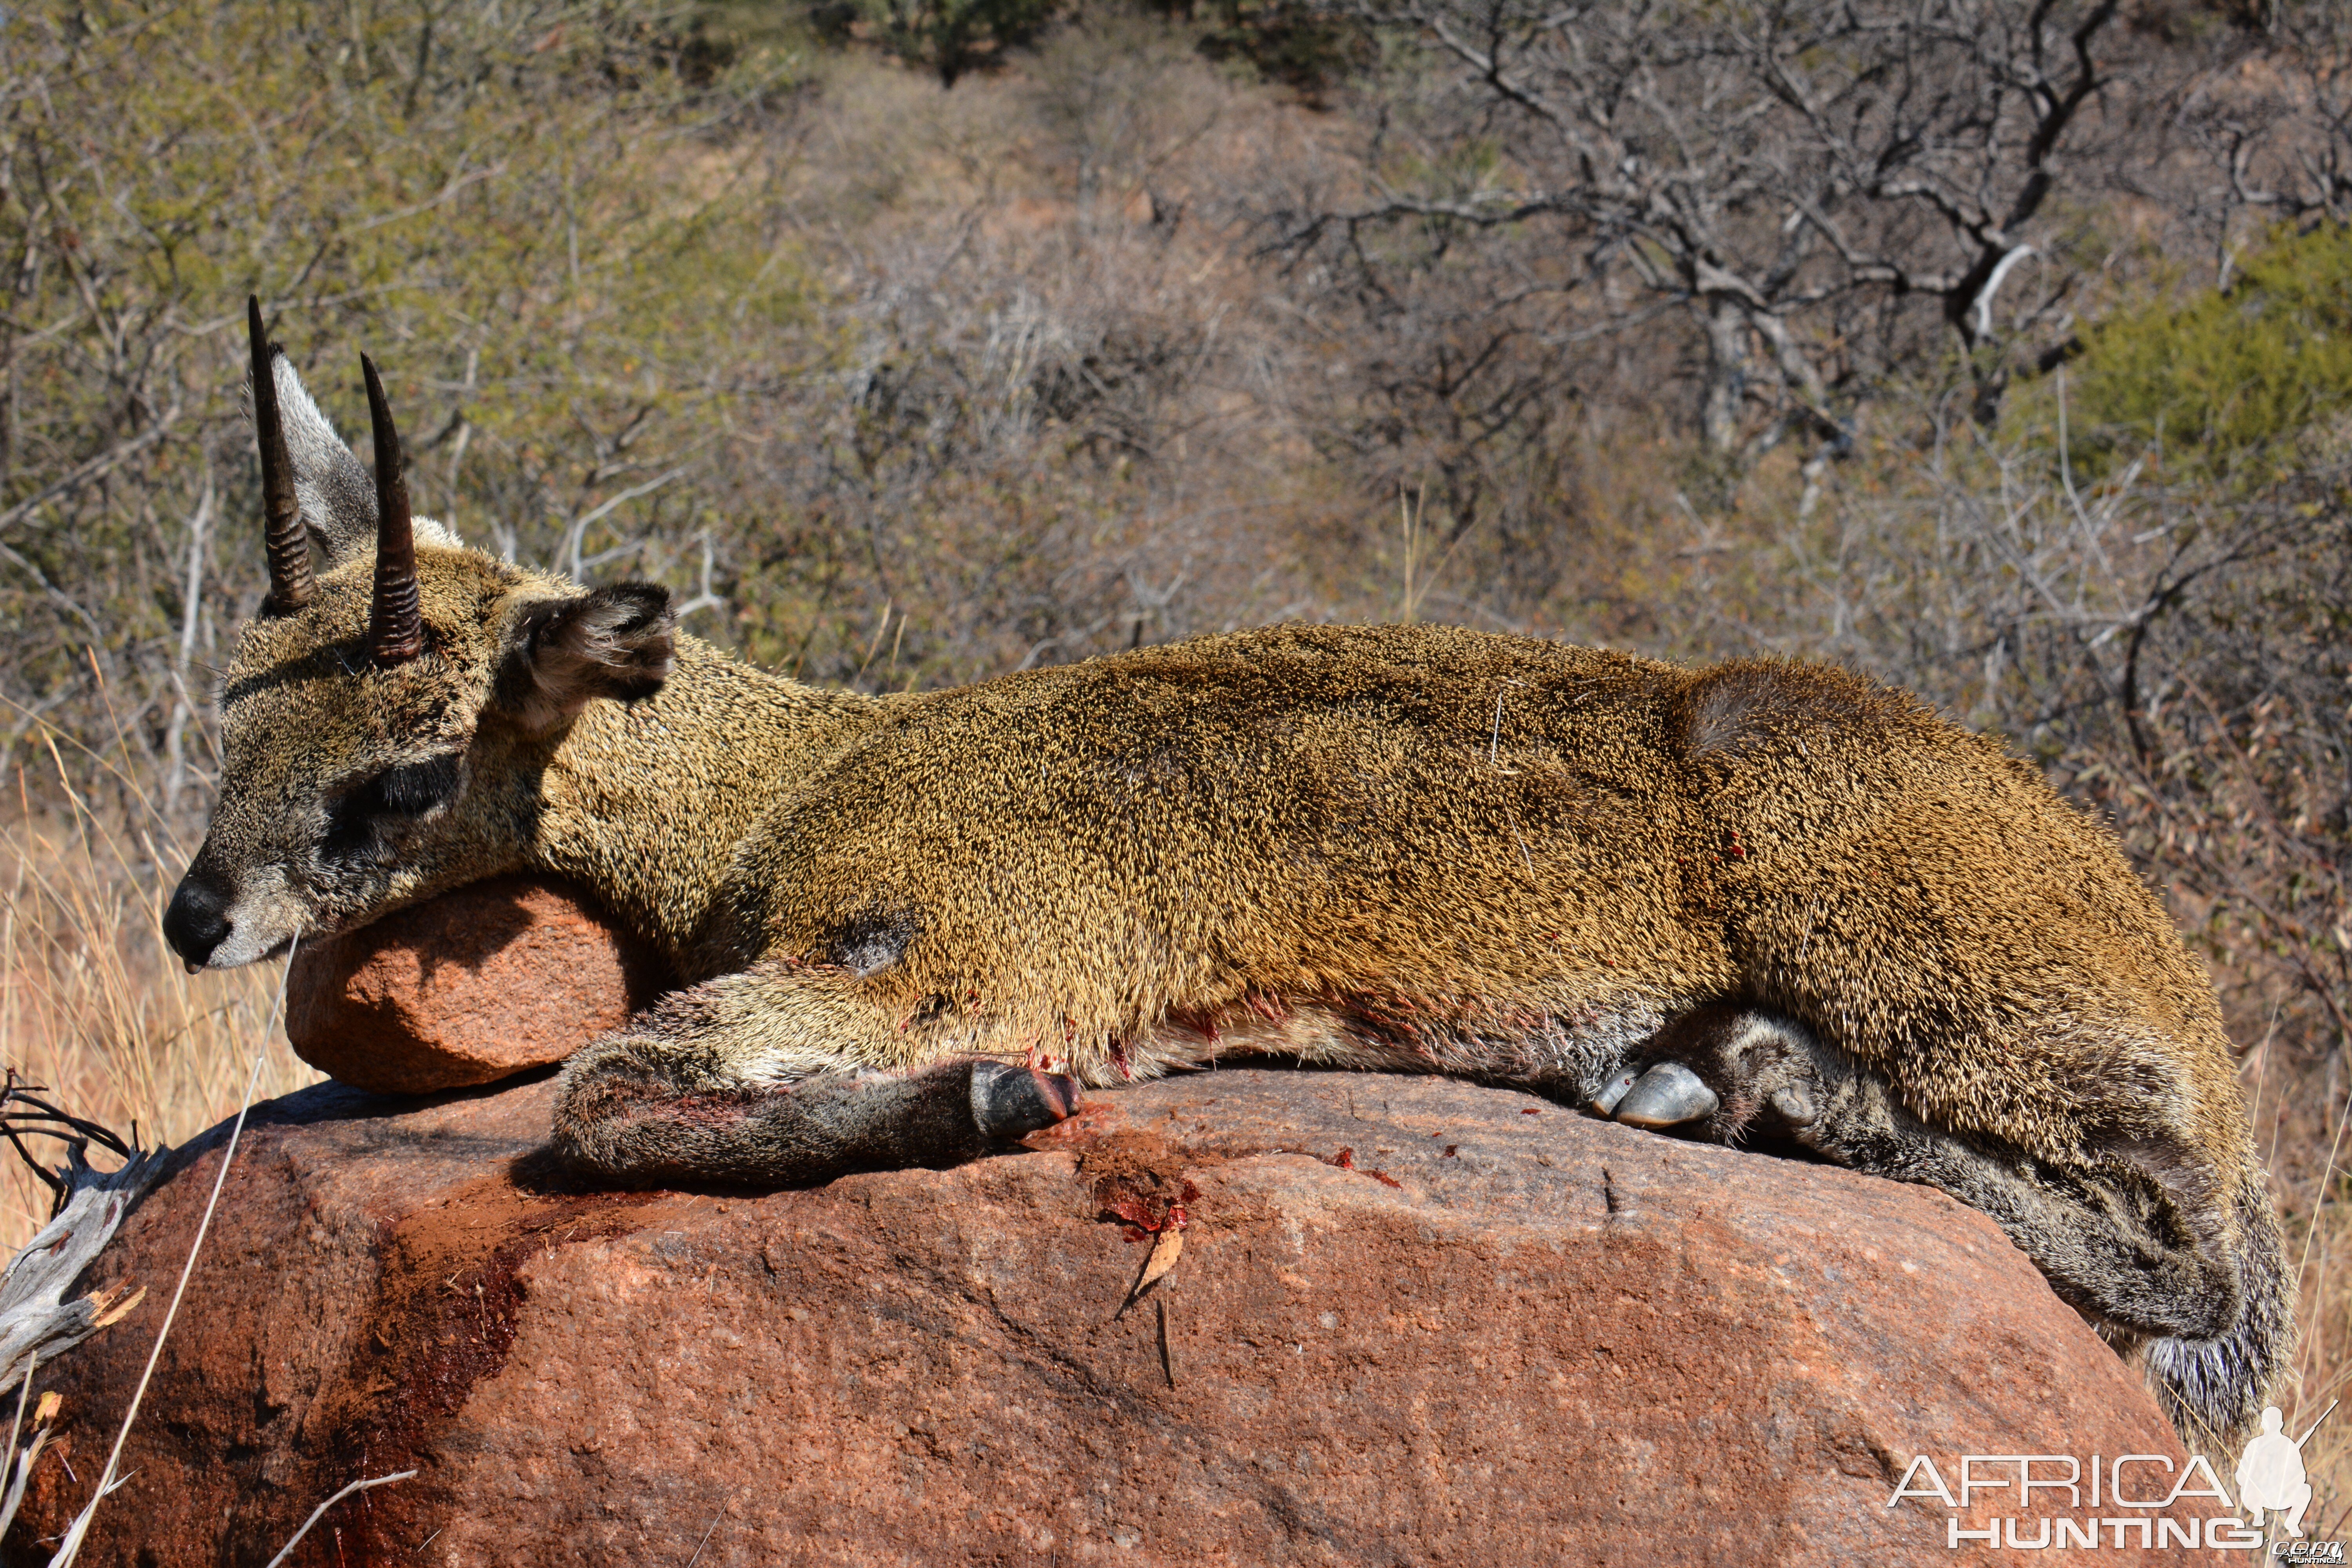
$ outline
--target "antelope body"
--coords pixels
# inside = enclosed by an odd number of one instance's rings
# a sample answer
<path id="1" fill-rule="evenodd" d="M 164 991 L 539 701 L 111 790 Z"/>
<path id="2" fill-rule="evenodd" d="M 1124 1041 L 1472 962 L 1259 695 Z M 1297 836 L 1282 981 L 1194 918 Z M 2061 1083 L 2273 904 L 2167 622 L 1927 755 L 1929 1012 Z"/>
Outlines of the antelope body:
<path id="1" fill-rule="evenodd" d="M 393 426 L 369 368 L 378 458 L 374 486 L 263 335 L 252 320 L 273 587 L 220 688 L 226 774 L 212 827 L 165 920 L 190 967 L 247 963 L 470 880 L 525 868 L 571 875 L 669 955 L 687 986 L 566 1065 L 552 1139 L 561 1158 L 613 1184 L 809 1181 L 862 1166 L 964 1158 L 1070 1113 L 1078 1091 L 1242 1053 L 1509 1081 L 1643 1127 L 1790 1142 L 1848 1167 L 1937 1186 L 1989 1214 L 2119 1351 L 2137 1354 L 2183 1430 L 2233 1433 L 2263 1407 L 2293 1341 L 2276 1228 L 2210 984 L 2105 829 L 2062 801 L 2035 771 L 1895 692 L 1828 668 L 1753 661 L 1693 670 L 1611 653 L 1438 627 L 1286 627 L 1217 637 L 939 692 L 881 698 L 817 690 L 751 668 L 675 630 L 658 587 L 587 588 L 469 550 L 407 510 Z"/>

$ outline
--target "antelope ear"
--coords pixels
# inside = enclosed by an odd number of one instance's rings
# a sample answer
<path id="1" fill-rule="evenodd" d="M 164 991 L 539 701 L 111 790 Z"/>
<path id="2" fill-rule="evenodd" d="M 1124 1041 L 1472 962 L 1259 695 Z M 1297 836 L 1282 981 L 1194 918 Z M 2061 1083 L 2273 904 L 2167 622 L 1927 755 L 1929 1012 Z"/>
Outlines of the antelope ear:
<path id="1" fill-rule="evenodd" d="M 270 362 L 301 515 L 330 568 L 374 552 L 377 532 L 377 501 L 373 481 L 351 447 L 306 388 L 290 361 L 273 344 Z M 420 543 L 455 547 L 459 543 L 453 532 L 429 518 L 414 519 L 415 537 Z"/>
<path id="2" fill-rule="evenodd" d="M 308 392 L 289 360 L 273 345 L 270 361 L 301 516 L 331 566 L 374 545 L 376 504 L 373 484 L 364 468 Z"/>
<path id="3" fill-rule="evenodd" d="M 644 583 L 625 583 L 594 589 L 578 597 L 534 601 L 524 605 L 510 621 L 492 706 L 530 734 L 547 734 L 563 726 L 596 698 L 631 701 L 655 694 L 667 678 L 675 650 L 675 619 L 667 588 Z"/>

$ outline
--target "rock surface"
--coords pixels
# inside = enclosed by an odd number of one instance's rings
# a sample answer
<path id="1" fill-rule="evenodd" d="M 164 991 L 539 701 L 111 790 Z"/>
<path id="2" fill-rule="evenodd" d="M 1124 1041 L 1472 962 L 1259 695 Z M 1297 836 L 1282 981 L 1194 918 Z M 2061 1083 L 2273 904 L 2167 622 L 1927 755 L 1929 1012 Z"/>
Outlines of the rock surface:
<path id="1" fill-rule="evenodd" d="M 422 1094 L 483 1084 L 559 1061 L 647 1004 L 670 984 L 664 961 L 646 943 L 613 923 L 585 893 L 557 879 L 510 876 L 469 885 L 297 952 L 288 984 L 286 1026 L 299 1058 L 344 1083 L 382 1093 Z"/>
<path id="2" fill-rule="evenodd" d="M 2145 1390 L 1984 1218 L 1930 1191 L 1598 1123 L 1523 1094 L 1438 1079 L 1232 1069 L 1118 1091 L 1028 1152 L 776 1193 L 588 1194 L 548 1176 L 530 1152 L 547 1126 L 546 1080 L 419 1106 L 322 1085 L 257 1110 L 123 1463 L 130 1481 L 99 1510 L 85 1565 L 262 1563 L 317 1503 L 353 1479 L 417 1467 L 419 1476 L 340 1503 L 297 1552 L 297 1564 L 733 1563 L 1926 1563 L 2040 1558 L 1948 1544 L 1948 1508 L 1889 1495 L 1921 1453 L 1955 1486 L 1960 1455 L 2184 1456 Z M 64 1452 L 39 1466 L 8 1559 L 33 1562 L 88 1498 L 195 1227 L 224 1142 L 215 1131 L 134 1214 L 84 1284 L 148 1283 L 146 1305 L 39 1378 L 66 1398 Z M 1190 1210 L 1181 1260 L 1156 1290 L 1119 1315 L 1147 1251 L 1104 1206 L 1153 1218 L 1174 1198 Z M 2070 1512 L 2045 1489 L 2031 1510 L 1980 1492 L 1961 1520 Z M 2203 1552 L 2107 1549 L 2100 1561 L 2211 1562 Z"/>

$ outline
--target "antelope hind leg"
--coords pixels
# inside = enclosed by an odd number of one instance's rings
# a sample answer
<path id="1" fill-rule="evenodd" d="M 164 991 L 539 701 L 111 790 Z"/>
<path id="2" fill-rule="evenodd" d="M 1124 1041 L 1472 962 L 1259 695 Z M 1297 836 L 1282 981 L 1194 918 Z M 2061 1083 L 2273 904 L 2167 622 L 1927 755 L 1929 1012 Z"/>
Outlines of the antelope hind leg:
<path id="1" fill-rule="evenodd" d="M 897 1029 L 857 994 L 856 979 L 839 972 L 772 965 L 719 979 L 669 996 L 622 1030 L 591 1044 L 565 1064 L 554 1108 L 551 1149 L 567 1166 L 614 1184 L 642 1186 L 693 1182 L 769 1186 L 821 1181 L 850 1171 L 960 1163 L 1072 1115 L 1078 1100 L 1076 1080 L 984 1058 L 950 1059 L 907 1070 L 899 1065 Z"/>
<path id="2" fill-rule="evenodd" d="M 1987 1147 L 1921 1121 L 1899 1105 L 1884 1079 L 1855 1066 L 1794 1022 L 1748 1010 L 1720 1009 L 1672 1028 L 1653 1047 L 1615 1107 L 1618 1118 L 1650 1127 L 1697 1123 L 1719 1142 L 1733 1142 L 1761 1118 L 1777 1122 L 1800 1142 L 1837 1164 L 1889 1179 L 1934 1186 L 1992 1218 L 2071 1305 L 2127 1336 L 2213 1341 L 2231 1333 L 2243 1307 L 2236 1267 L 2202 1246 L 2179 1205 L 2152 1176 L 2127 1167 L 2060 1168 L 2014 1150 Z"/>

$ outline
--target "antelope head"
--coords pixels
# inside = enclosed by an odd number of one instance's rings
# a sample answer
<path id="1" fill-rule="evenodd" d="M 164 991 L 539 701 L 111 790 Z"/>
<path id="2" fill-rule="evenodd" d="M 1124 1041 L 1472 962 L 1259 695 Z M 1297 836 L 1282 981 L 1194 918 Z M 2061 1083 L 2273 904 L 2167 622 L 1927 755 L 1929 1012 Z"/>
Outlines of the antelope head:
<path id="1" fill-rule="evenodd" d="M 248 303 L 251 413 L 260 461 L 269 592 L 219 679 L 222 787 L 204 844 L 167 906 L 163 934 L 190 970 L 233 967 L 281 952 L 299 937 L 345 931 L 431 893 L 525 863 L 535 829 L 541 771 L 567 728 L 592 701 L 648 697 L 667 678 L 675 639 L 666 590 L 631 583 L 593 590 L 466 548 L 442 524 L 412 515 L 397 431 L 373 363 L 361 357 L 375 458 L 372 479 L 272 343 L 256 300 Z"/>

